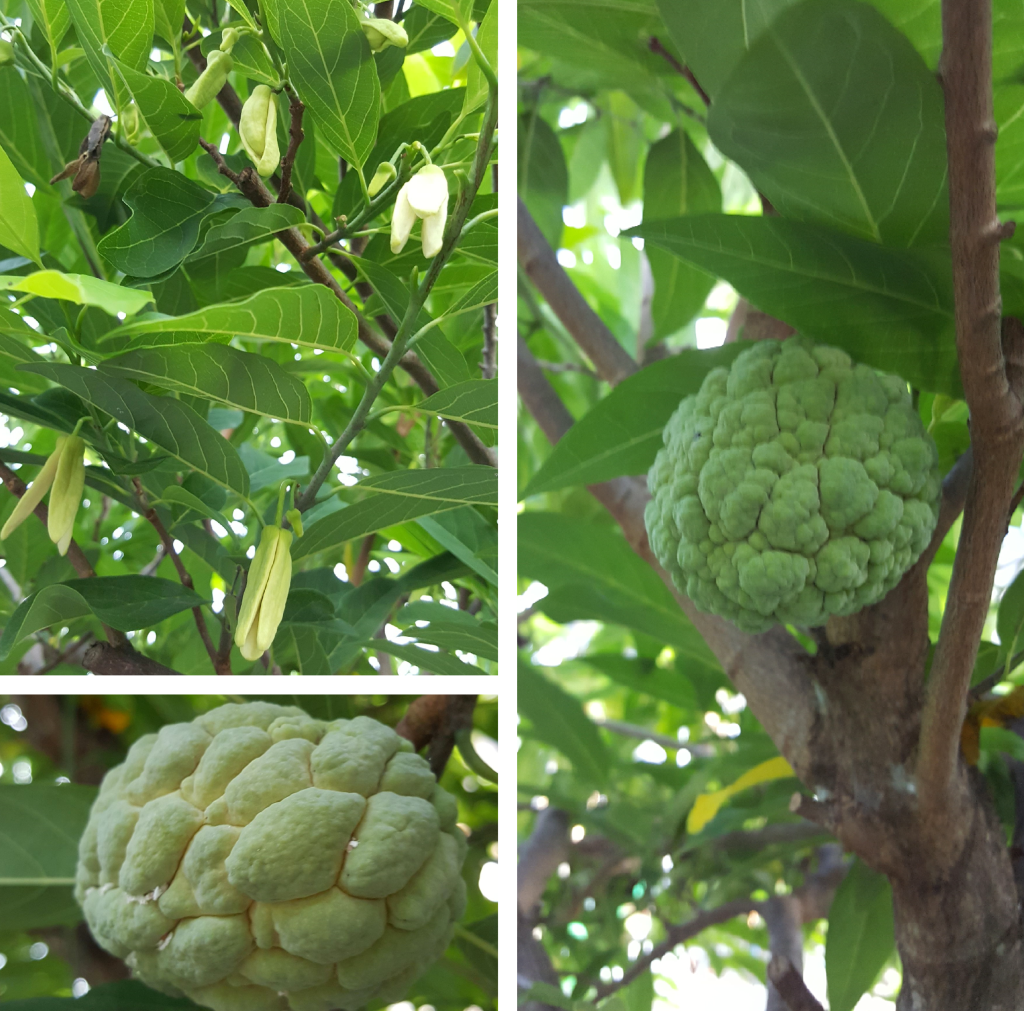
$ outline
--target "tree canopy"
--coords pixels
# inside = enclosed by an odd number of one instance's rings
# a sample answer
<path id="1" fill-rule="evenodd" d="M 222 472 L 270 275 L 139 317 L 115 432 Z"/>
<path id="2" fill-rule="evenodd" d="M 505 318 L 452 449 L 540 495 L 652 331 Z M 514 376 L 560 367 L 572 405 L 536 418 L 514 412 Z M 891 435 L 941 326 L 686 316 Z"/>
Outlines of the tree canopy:
<path id="1" fill-rule="evenodd" d="M 814 0 L 755 5 L 737 2 L 519 2 L 519 530 L 520 879 L 520 982 L 531 1006 L 635 1008 L 681 999 L 672 984 L 686 945 L 698 945 L 711 969 L 767 984 L 771 1011 L 819 1006 L 800 977 L 804 952 L 824 945 L 829 1007 L 849 1011 L 868 992 L 906 1008 L 992 1007 L 1020 993 L 1020 949 L 961 933 L 985 920 L 950 866 L 954 850 L 999 886 L 981 886 L 990 910 L 1014 939 L 1020 795 L 1020 546 L 1021 388 L 1017 377 L 1024 245 L 1008 223 L 1020 210 L 1021 12 L 1012 4 Z M 646 479 L 670 416 L 713 368 L 729 365 L 748 341 L 785 338 L 796 332 L 906 381 L 923 424 L 936 442 L 944 484 L 938 529 L 922 559 L 882 603 L 815 629 L 780 626 L 755 637 L 698 610 L 655 561 L 644 526 Z M 933 958 L 953 958 L 964 988 L 938 967 Z M 965 822 L 988 825 L 967 844 Z"/>
<path id="2" fill-rule="evenodd" d="M 0 5 L 0 323 L 0 521 L 5 521 L 0 671 L 376 673 L 493 671 L 495 653 L 496 485 L 496 4 L 310 2 L 217 3 L 7 0 Z M 249 590 L 266 626 L 246 647 L 235 622 L 256 546 L 274 528 L 285 529 L 276 577 Z M 409 204 L 425 168 L 435 174 L 435 191 Z M 11 514 L 30 481 L 29 499 L 39 518 Z M 403 210 L 404 243 L 389 223 L 397 200 Z M 51 523 L 37 499 L 49 486 Z M 66 442 L 66 479 L 54 473 Z"/>

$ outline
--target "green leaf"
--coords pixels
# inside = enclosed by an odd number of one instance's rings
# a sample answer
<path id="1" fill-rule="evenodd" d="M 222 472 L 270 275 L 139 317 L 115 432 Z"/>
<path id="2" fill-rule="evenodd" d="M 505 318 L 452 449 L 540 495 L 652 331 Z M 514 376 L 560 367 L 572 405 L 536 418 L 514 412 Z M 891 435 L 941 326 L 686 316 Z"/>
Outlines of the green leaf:
<path id="1" fill-rule="evenodd" d="M 518 665 L 518 710 L 532 725 L 532 736 L 555 748 L 571 761 L 576 781 L 582 786 L 602 785 L 606 782 L 611 760 L 598 729 L 585 714 L 579 701 L 521 659 Z"/>
<path id="2" fill-rule="evenodd" d="M 369 639 L 362 643 L 362 647 L 386 653 L 416 666 L 424 672 L 447 676 L 480 675 L 482 671 L 473 665 L 447 653 L 428 650 L 412 644 L 405 645 L 394 643 L 386 639 Z"/>
<path id="3" fill-rule="evenodd" d="M 77 304 L 98 307 L 110 315 L 135 315 L 154 299 L 151 291 L 126 287 L 83 274 L 65 273 L 55 270 L 40 270 L 24 276 L 0 275 L 0 290 L 16 290 L 47 298 L 71 301 Z"/>
<path id="4" fill-rule="evenodd" d="M 46 148 L 41 137 L 36 108 L 29 88 L 14 63 L 0 67 L 0 142 L 22 179 L 50 192 L 49 179 L 53 173 Z"/>
<path id="5" fill-rule="evenodd" d="M 719 212 L 723 203 L 718 182 L 685 131 L 680 127 L 650 147 L 644 167 L 643 187 L 644 195 L 643 212 L 645 220 L 672 218 L 688 214 Z M 654 293 L 651 305 L 653 328 L 651 340 L 656 341 L 686 326 L 701 309 L 714 284 L 714 276 L 657 248 L 651 247 L 645 250 L 654 282 Z"/>
<path id="6" fill-rule="evenodd" d="M 427 516 L 421 516 L 417 521 L 418 525 L 443 547 L 493 586 L 497 586 L 497 536 L 495 528 L 484 519 L 476 509 L 467 506 Z"/>
<path id="7" fill-rule="evenodd" d="M 380 113 L 380 86 L 370 48 L 351 3 L 346 0 L 276 0 L 278 23 L 274 32 L 284 51 L 290 77 L 316 126 L 319 137 L 334 154 L 361 168 L 373 147 Z"/>
<path id="8" fill-rule="evenodd" d="M 97 789 L 89 786 L 36 782 L 22 785 L 0 784 L 0 901 L 4 909 L 4 929 L 24 930 L 63 925 L 73 926 L 81 920 L 82 914 L 72 894 L 76 870 L 79 838 L 84 830 Z"/>
<path id="9" fill-rule="evenodd" d="M 203 116 L 184 96 L 172 82 L 164 78 L 141 73 L 119 61 L 113 60 L 112 65 L 130 91 L 146 124 L 172 163 L 183 161 L 197 147 Z"/>
<path id="10" fill-rule="evenodd" d="M 39 241 L 39 229 L 35 208 L 25 189 L 23 181 L 5 150 L 0 146 L 0 245 L 5 246 L 12 251 L 41 265 Z"/>
<path id="11" fill-rule="evenodd" d="M 177 582 L 152 576 L 134 575 L 96 577 L 64 581 L 63 585 L 79 594 L 99 620 L 121 631 L 137 630 L 156 624 L 180 612 L 207 603 L 199 594 Z"/>
<path id="12" fill-rule="evenodd" d="M 61 42 L 66 34 L 71 22 L 70 15 L 67 5 L 61 0 L 27 0 L 34 22 L 44 34 L 51 51 L 51 58 L 55 57 Z"/>
<path id="13" fill-rule="evenodd" d="M 420 410 L 443 417 L 489 428 L 497 428 L 498 395 L 497 390 L 497 380 L 469 380 L 448 387 L 432 395 L 416 406 Z"/>
<path id="14" fill-rule="evenodd" d="M 185 0 L 155 0 L 154 6 L 155 24 L 155 30 L 165 41 L 173 46 L 180 46 L 182 30 L 186 7 Z"/>
<path id="15" fill-rule="evenodd" d="M 292 551 L 293 559 L 338 547 L 347 541 L 412 519 L 469 504 L 497 505 L 497 472 L 491 467 L 474 465 L 462 467 L 425 470 L 404 470 L 371 477 L 360 482 L 359 490 L 372 492 L 358 503 L 322 518 L 308 528 L 303 538 L 295 542 Z"/>
<path id="16" fill-rule="evenodd" d="M 102 622 L 122 631 L 136 630 L 155 624 L 183 610 L 198 606 L 206 602 L 198 594 L 178 583 L 151 576 L 126 575 L 71 580 L 45 587 L 25 599 L 10 617 L 0 637 L 0 660 L 5 659 L 17 642 L 39 630 L 93 614 Z"/>
<path id="17" fill-rule="evenodd" d="M 245 497 L 249 490 L 248 475 L 235 448 L 185 403 L 169 397 L 156 397 L 144 392 L 127 380 L 103 374 L 96 370 L 70 365 L 41 363 L 25 369 L 45 376 L 111 415 L 118 421 L 216 483 Z"/>
<path id="18" fill-rule="evenodd" d="M 643 111 L 626 91 L 615 90 L 608 93 L 605 99 L 606 109 L 603 118 L 606 134 L 606 149 L 608 164 L 615 182 L 620 202 L 623 206 L 628 206 L 640 197 L 640 170 L 646 145 L 643 129 Z"/>
<path id="19" fill-rule="evenodd" d="M 160 501 L 174 505 L 182 506 L 218 523 L 234 538 L 235 536 L 230 524 L 222 514 L 198 497 L 179 485 L 173 484 L 168 486 L 161 492 Z"/>
<path id="20" fill-rule="evenodd" d="M 831 1011 L 852 1011 L 862 995 L 871 987 L 895 948 L 891 889 L 886 877 L 871 870 L 856 858 L 835 894 L 828 916 L 829 926 L 825 952 L 828 998 Z"/>
<path id="21" fill-rule="evenodd" d="M 172 997 L 155 991 L 136 980 L 121 980 L 94 987 L 81 998 L 42 997 L 5 1002 L 5 1010 L 16 1011 L 103 1011 L 137 1011 L 141 1008 L 151 1011 L 195 1011 L 196 1005 L 186 998 Z"/>
<path id="22" fill-rule="evenodd" d="M 581 619 L 594 619 L 622 625 L 637 630 L 671 646 L 684 662 L 716 673 L 721 668 L 711 651 L 655 571 L 635 554 L 623 537 L 608 527 L 553 513 L 528 512 L 520 515 L 517 534 L 520 576 L 536 580 L 548 587 L 550 592 L 537 606 L 556 621 L 563 622 Z"/>
<path id="23" fill-rule="evenodd" d="M 132 350 L 103 363 L 99 371 L 153 384 L 168 390 L 211 399 L 235 408 L 309 426 L 312 412 L 310 397 L 303 383 L 269 358 L 217 343 Z"/>
<path id="24" fill-rule="evenodd" d="M 518 124 L 518 193 L 545 238 L 552 247 L 559 248 L 563 228 L 562 208 L 568 201 L 568 174 L 562 147 L 553 130 L 537 112 L 521 114 Z"/>
<path id="25" fill-rule="evenodd" d="M 117 58 L 133 70 L 142 70 L 151 51 L 155 25 L 154 4 L 148 0 L 141 2 L 126 2 L 122 0 L 66 0 L 79 43 L 84 50 L 89 63 L 100 82 L 108 92 L 110 103 L 116 111 L 128 105 L 131 96 L 113 71 L 111 58 Z"/>
<path id="26" fill-rule="evenodd" d="M 214 262 L 207 261 L 207 258 L 242 250 L 251 245 L 272 239 L 276 233 L 303 222 L 305 218 L 301 210 L 288 204 L 273 204 L 268 207 L 247 207 L 237 212 L 226 223 L 214 225 L 207 231 L 200 245 L 189 254 L 185 261 L 188 269 L 208 270 L 214 268 Z"/>
<path id="27" fill-rule="evenodd" d="M 492 622 L 478 623 L 470 627 L 460 622 L 433 621 L 425 628 L 414 627 L 406 630 L 405 634 L 413 637 L 422 642 L 430 643 L 451 651 L 458 650 L 496 661 L 498 660 L 497 641 L 497 625 Z"/>
<path id="28" fill-rule="evenodd" d="M 906 38 L 866 3 L 807 0 L 777 17 L 752 46 L 714 97 L 708 120 L 709 135 L 721 152 L 745 169 L 757 189 L 786 217 L 816 221 L 882 244 L 901 246 L 943 242 L 948 238 L 948 195 L 946 185 L 946 150 L 942 90 L 936 78 Z"/>
<path id="29" fill-rule="evenodd" d="M 355 343 L 358 327 L 355 315 L 321 284 L 267 289 L 239 302 L 216 304 L 179 317 L 143 321 L 119 329 L 110 336 L 127 339 L 123 346 L 134 348 L 181 343 L 191 344 L 205 335 L 223 337 L 237 336 L 248 339 L 293 343 L 303 347 L 338 352 L 348 352 Z"/>
<path id="30" fill-rule="evenodd" d="M 683 61 L 692 72 L 703 89 L 714 99 L 745 53 L 755 42 L 779 13 L 794 4 L 798 0 L 759 0 L 755 3 L 745 0 L 688 0 L 684 4 L 673 0 L 658 0 L 658 5 L 672 40 L 682 53 Z"/>
<path id="31" fill-rule="evenodd" d="M 158 167 L 146 170 L 137 177 L 122 198 L 133 211 L 131 218 L 124 224 L 103 236 L 96 247 L 115 268 L 135 277 L 153 277 L 171 269 L 183 260 L 195 245 L 202 220 L 216 196 L 179 173 L 167 168 Z"/>
<path id="32" fill-rule="evenodd" d="M 911 250 L 891 249 L 816 225 L 777 218 L 733 215 L 701 215 L 643 224 L 622 234 L 642 236 L 649 242 L 724 278 L 761 310 L 794 326 L 807 336 L 843 348 L 857 360 L 903 377 L 916 388 L 961 397 L 954 333 L 949 249 Z"/>
<path id="33" fill-rule="evenodd" d="M 418 0 L 417 5 L 444 17 L 456 25 L 460 23 L 453 3 L 449 0 Z"/>
<path id="34" fill-rule="evenodd" d="M 74 589 L 61 584 L 53 584 L 42 589 L 23 600 L 8 620 L 0 637 L 0 660 L 6 659 L 16 644 L 28 635 L 53 625 L 61 625 L 71 620 L 91 615 L 91 609 L 84 599 Z"/>
<path id="35" fill-rule="evenodd" d="M 471 285 L 438 319 L 448 319 L 458 315 L 496 302 L 498 295 L 498 275 L 496 269 L 485 274 L 482 278 Z M 438 285 L 435 290 L 442 286 Z"/>
<path id="36" fill-rule="evenodd" d="M 494 72 L 498 71 L 498 0 L 492 0 L 476 32 L 476 40 Z M 467 71 L 467 81 L 463 109 L 463 114 L 469 114 L 485 103 L 489 92 L 488 82 L 471 54 Z"/>
<path id="37" fill-rule="evenodd" d="M 568 430 L 522 492 L 522 498 L 579 484 L 594 484 L 620 476 L 646 473 L 663 443 L 662 432 L 669 418 L 684 397 L 697 391 L 711 368 L 728 367 L 745 346 L 741 341 L 710 350 L 685 349 L 671 357 L 652 363 L 619 384 Z M 637 404 L 643 404 L 643 410 L 637 410 Z"/>

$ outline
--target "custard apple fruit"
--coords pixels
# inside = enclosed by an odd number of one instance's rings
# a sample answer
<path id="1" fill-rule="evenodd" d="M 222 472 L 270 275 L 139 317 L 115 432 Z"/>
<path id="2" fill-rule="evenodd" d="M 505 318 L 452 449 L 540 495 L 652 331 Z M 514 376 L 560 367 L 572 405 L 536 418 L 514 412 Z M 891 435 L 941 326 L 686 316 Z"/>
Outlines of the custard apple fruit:
<path id="1" fill-rule="evenodd" d="M 702 611 L 723 616 L 748 633 L 763 632 L 778 622 L 810 627 L 823 625 L 830 615 L 848 615 L 882 599 L 925 550 L 937 522 L 940 487 L 937 449 L 915 410 L 905 381 L 855 362 L 843 351 L 795 336 L 783 342 L 761 341 L 738 355 L 731 367 L 709 371 L 697 394 L 685 397 L 665 427 L 662 446 L 647 477 L 652 498 L 644 514 L 651 547 L 678 587 Z"/>
<path id="2" fill-rule="evenodd" d="M 453 797 L 438 786 L 428 764 L 394 730 L 366 716 L 324 723 L 293 707 L 255 702 L 220 706 L 189 723 L 171 724 L 133 744 L 124 763 L 105 775 L 80 843 L 75 892 L 93 936 L 102 947 L 125 960 L 136 977 L 158 990 L 219 1011 L 353 1011 L 371 1001 L 397 1002 L 416 978 L 445 951 L 467 898 L 461 870 L 467 846 Z"/>

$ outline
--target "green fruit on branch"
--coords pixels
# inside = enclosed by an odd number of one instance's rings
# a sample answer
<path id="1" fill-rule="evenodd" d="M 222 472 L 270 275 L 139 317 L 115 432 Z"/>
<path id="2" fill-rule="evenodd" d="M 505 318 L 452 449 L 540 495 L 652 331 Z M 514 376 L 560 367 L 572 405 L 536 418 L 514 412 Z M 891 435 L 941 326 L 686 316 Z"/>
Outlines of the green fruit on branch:
<path id="1" fill-rule="evenodd" d="M 256 702 L 221 706 L 188 723 L 170 725 L 135 742 L 123 763 L 105 776 L 80 843 L 75 892 L 93 936 L 103 948 L 126 961 L 135 976 L 161 992 L 184 996 L 216 1011 L 354 1011 L 370 1001 L 394 1002 L 444 952 L 467 899 L 461 871 L 467 843 L 457 824 L 456 800 L 438 786 L 427 763 L 392 729 L 367 717 L 327 722 L 313 719 L 300 709 Z"/>
<path id="2" fill-rule="evenodd" d="M 700 610 L 725 617 L 746 632 L 763 632 L 779 622 L 814 628 L 825 623 L 830 615 L 849 615 L 883 598 L 922 554 L 937 523 L 940 486 L 937 450 L 913 406 L 905 380 L 853 362 L 845 352 L 797 337 L 782 342 L 762 341 L 739 355 L 730 367 L 711 370 L 697 394 L 684 398 L 664 429 L 664 443 L 647 477 L 652 498 L 644 515 L 652 549 L 677 586 Z"/>

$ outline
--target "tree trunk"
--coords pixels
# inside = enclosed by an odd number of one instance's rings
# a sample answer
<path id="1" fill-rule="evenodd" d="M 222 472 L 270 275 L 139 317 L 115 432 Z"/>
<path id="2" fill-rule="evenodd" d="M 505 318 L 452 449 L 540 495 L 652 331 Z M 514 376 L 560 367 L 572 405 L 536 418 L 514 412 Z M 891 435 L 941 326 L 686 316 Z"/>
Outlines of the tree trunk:
<path id="1" fill-rule="evenodd" d="M 945 876 L 929 878 L 925 864 L 910 878 L 892 877 L 896 940 L 903 967 L 903 983 L 897 1004 L 898 1011 L 1020 1011 L 1024 1006 L 1024 962 L 1016 887 L 1002 828 L 985 802 L 977 798 L 974 805 L 974 823 L 959 860 Z"/>

